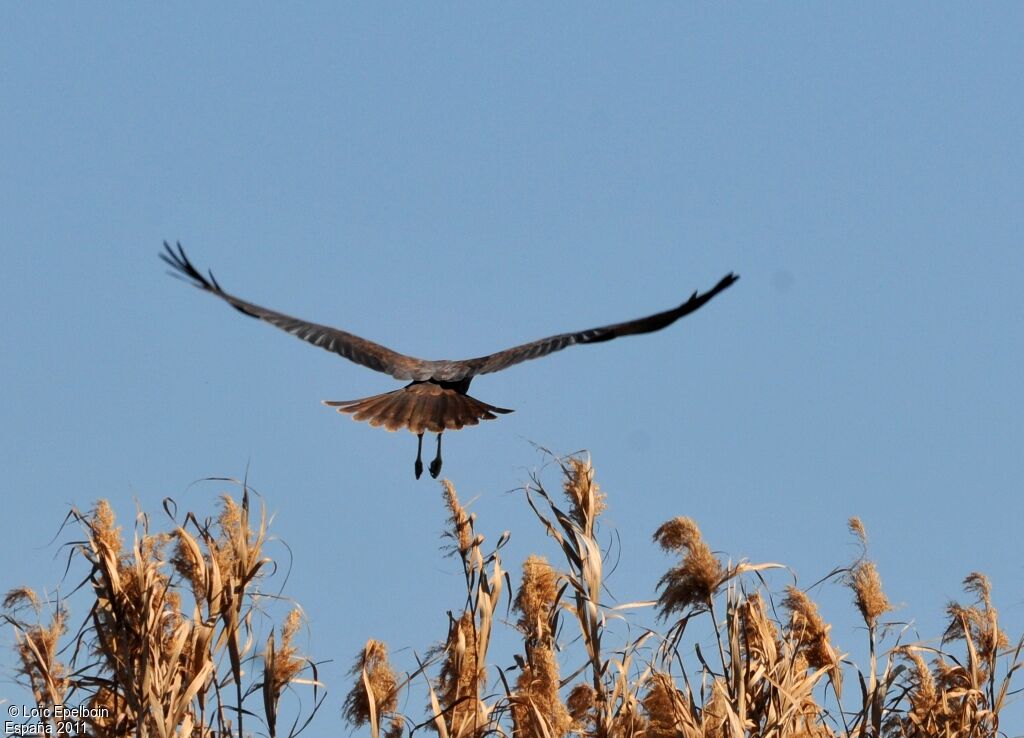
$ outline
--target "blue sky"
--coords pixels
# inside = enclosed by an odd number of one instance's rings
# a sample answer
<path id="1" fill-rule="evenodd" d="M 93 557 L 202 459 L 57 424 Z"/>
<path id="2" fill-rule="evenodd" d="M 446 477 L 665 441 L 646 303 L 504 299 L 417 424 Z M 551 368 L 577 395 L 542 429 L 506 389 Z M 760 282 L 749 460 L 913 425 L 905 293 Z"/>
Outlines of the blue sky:
<path id="1" fill-rule="evenodd" d="M 492 540 L 509 528 L 506 564 L 515 571 L 527 552 L 557 553 L 513 490 L 543 461 L 530 442 L 561 452 L 589 449 L 610 502 L 605 526 L 623 541 L 611 591 L 622 600 L 646 599 L 669 562 L 649 542 L 655 527 L 675 514 L 695 517 L 713 547 L 733 557 L 786 562 L 807 585 L 855 556 L 845 520 L 862 516 L 889 596 L 926 637 L 941 633 L 943 608 L 970 571 L 986 571 L 1012 636 L 1024 630 L 1020 548 L 1023 330 L 1019 292 L 1024 270 L 1024 95 L 1020 5 L 559 5 L 223 5 L 212 7 L 6 4 L 1 11 L 0 306 L 6 319 L 0 363 L 0 442 L 6 486 L 0 586 L 57 587 L 64 568 L 53 536 L 68 506 L 108 497 L 129 525 L 136 503 L 157 516 L 164 496 L 206 512 L 223 485 L 189 485 L 206 476 L 247 476 L 263 495 L 294 561 L 287 589 L 310 617 L 308 651 L 323 660 L 331 691 L 323 731 L 333 730 L 351 657 L 369 636 L 421 650 L 446 633 L 446 611 L 460 605 L 458 566 L 436 553 L 444 516 L 436 482 L 412 479 L 415 438 L 354 423 L 318 404 L 388 391 L 395 382 L 252 321 L 167 277 L 156 257 L 162 239 L 177 240 L 230 291 L 266 306 L 339 327 L 424 358 L 467 358 L 554 333 L 668 309 L 733 270 L 743 279 L 703 310 L 662 333 L 567 351 L 476 380 L 472 395 L 516 413 L 446 437 L 445 469 Z M 856 653 L 863 643 L 845 590 L 820 592 L 839 644 Z M 6 653 L 0 698 L 13 694 Z"/>

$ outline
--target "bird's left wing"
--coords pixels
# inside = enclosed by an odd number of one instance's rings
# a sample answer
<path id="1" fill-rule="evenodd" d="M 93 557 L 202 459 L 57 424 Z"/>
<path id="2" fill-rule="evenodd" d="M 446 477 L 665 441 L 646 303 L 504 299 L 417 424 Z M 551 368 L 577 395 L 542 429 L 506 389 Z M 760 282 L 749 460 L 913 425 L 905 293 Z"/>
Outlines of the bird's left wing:
<path id="1" fill-rule="evenodd" d="M 702 294 L 695 291 L 688 300 L 675 308 L 634 320 L 581 331 L 556 335 L 479 358 L 455 362 L 445 379 L 455 379 L 498 371 L 527 360 L 539 358 L 573 345 L 603 342 L 623 336 L 653 332 L 666 327 L 680 318 L 697 310 L 739 279 L 737 275 L 729 272 L 713 288 Z"/>
<path id="2" fill-rule="evenodd" d="M 189 283 L 224 300 L 241 313 L 259 319 L 277 327 L 307 342 L 335 353 L 354 362 L 389 375 L 399 380 L 424 379 L 430 376 L 432 363 L 401 354 L 376 343 L 338 329 L 301 320 L 242 300 L 224 291 L 210 271 L 206 277 L 193 266 L 179 243 L 176 250 L 164 241 L 165 252 L 158 256 L 175 271 L 174 276 L 184 277 Z"/>

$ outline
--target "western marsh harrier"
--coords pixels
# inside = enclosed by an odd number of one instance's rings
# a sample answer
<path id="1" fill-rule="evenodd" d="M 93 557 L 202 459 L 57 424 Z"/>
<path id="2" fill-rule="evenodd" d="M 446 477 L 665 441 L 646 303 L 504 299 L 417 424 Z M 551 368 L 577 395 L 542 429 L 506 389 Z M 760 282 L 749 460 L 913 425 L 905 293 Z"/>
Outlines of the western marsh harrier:
<path id="1" fill-rule="evenodd" d="M 466 394 L 471 382 L 477 375 L 495 372 L 524 361 L 541 357 L 576 344 L 598 343 L 619 337 L 656 331 L 697 310 L 736 281 L 739 277 L 730 272 L 706 293 L 694 292 L 687 301 L 672 309 L 634 320 L 581 331 L 556 335 L 482 357 L 462 360 L 424 360 L 404 355 L 378 344 L 338 329 L 305 321 L 247 302 L 224 291 L 210 271 L 206 277 L 193 266 L 179 243 L 176 250 L 164 241 L 165 252 L 159 256 L 181 277 L 195 286 L 220 298 L 245 315 L 265 321 L 301 339 L 362 365 L 411 383 L 401 389 L 357 400 L 323 402 L 359 421 L 367 421 L 373 426 L 384 426 L 389 432 L 405 428 L 419 436 L 415 473 L 417 479 L 423 472 L 422 453 L 423 434 L 428 431 L 437 434 L 437 453 L 429 468 L 431 476 L 436 478 L 442 468 L 441 437 L 444 431 L 461 429 L 512 411 L 485 403 Z"/>

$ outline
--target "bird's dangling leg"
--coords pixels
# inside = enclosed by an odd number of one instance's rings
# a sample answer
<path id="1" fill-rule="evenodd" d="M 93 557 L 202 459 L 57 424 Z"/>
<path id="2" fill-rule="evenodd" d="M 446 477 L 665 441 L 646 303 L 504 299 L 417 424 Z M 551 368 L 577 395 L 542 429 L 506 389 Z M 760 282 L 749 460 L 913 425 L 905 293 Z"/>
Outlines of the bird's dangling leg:
<path id="1" fill-rule="evenodd" d="M 436 456 L 430 464 L 429 469 L 432 478 L 437 478 L 441 470 L 442 465 L 441 444 L 442 433 L 437 433 L 437 447 Z"/>
<path id="2" fill-rule="evenodd" d="M 422 452 L 423 432 L 417 434 L 418 438 L 418 446 L 417 455 L 415 463 L 415 476 L 417 480 L 421 477 L 423 470 L 423 464 L 421 456 Z"/>

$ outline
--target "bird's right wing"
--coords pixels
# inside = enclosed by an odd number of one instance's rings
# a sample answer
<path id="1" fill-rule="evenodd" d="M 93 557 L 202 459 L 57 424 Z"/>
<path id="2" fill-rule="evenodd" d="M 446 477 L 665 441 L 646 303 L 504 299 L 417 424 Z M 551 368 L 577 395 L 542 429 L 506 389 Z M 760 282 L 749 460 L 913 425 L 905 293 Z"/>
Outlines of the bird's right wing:
<path id="1" fill-rule="evenodd" d="M 487 356 L 456 362 L 446 379 L 454 379 L 499 371 L 517 363 L 545 356 L 573 345 L 603 342 L 623 336 L 653 332 L 666 327 L 680 318 L 697 310 L 739 279 L 737 275 L 729 272 L 713 288 L 702 294 L 695 291 L 688 300 L 675 308 L 634 320 L 581 331 L 556 335 L 518 346 Z"/>
<path id="2" fill-rule="evenodd" d="M 277 327 L 307 342 L 325 349 L 364 366 L 390 375 L 399 380 L 424 379 L 429 377 L 431 363 L 401 354 L 376 343 L 338 329 L 309 322 L 252 304 L 223 291 L 211 272 L 206 276 L 199 272 L 190 261 L 179 243 L 176 250 L 164 241 L 165 253 L 158 254 L 162 260 L 175 270 L 174 276 L 180 276 L 193 285 L 224 300 L 241 313 L 259 319 Z"/>

